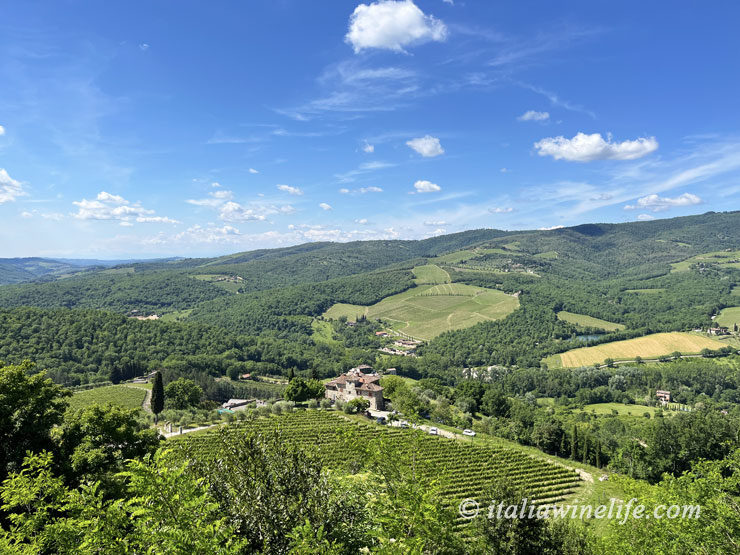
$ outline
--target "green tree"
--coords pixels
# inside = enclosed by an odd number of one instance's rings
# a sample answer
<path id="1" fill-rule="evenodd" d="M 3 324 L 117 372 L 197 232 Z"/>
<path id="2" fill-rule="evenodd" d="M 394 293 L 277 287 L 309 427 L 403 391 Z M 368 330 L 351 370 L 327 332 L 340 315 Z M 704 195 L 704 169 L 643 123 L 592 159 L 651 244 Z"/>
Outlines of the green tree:
<path id="1" fill-rule="evenodd" d="M 51 434 L 52 428 L 61 423 L 67 406 L 66 397 L 71 396 L 70 392 L 55 384 L 43 372 L 33 375 L 28 374 L 34 370 L 34 365 L 27 361 L 20 365 L 14 366 L 5 366 L 0 362 L 0 479 L 4 478 L 8 472 L 18 469 L 23 461 L 27 451 L 35 452 L 54 449 Z"/>
<path id="2" fill-rule="evenodd" d="M 153 383 L 150 404 L 151 404 L 151 408 L 156 420 L 164 408 L 165 407 L 165 398 L 162 375 L 158 370 L 155 374 Z"/>
<path id="3" fill-rule="evenodd" d="M 500 417 L 504 418 L 509 416 L 511 406 L 508 398 L 502 390 L 498 388 L 488 388 L 482 398 L 480 408 L 483 413 L 492 416 Z"/>
<path id="4" fill-rule="evenodd" d="M 115 480 L 113 475 L 124 470 L 126 460 L 139 459 L 154 453 L 159 446 L 160 437 L 157 431 L 150 429 L 138 419 L 139 409 L 127 409 L 111 405 L 102 406 L 95 404 L 66 415 L 63 423 L 55 432 L 64 469 L 70 481 L 99 481 L 106 492 L 120 487 L 120 480 Z"/>
<path id="5" fill-rule="evenodd" d="M 353 414 L 362 413 L 369 409 L 370 405 L 369 400 L 361 398 L 355 398 L 346 403 L 344 411 L 349 414 Z"/>
<path id="6" fill-rule="evenodd" d="M 109 376 L 109 380 L 114 384 L 119 384 L 122 380 L 122 376 L 120 368 L 116 365 L 114 365 L 111 369 Z"/>
<path id="7" fill-rule="evenodd" d="M 164 392 L 165 402 L 165 406 L 172 409 L 181 410 L 187 409 L 198 405 L 201 399 L 202 393 L 202 389 L 192 380 L 185 378 L 180 378 L 166 385 Z"/>
<path id="8" fill-rule="evenodd" d="M 311 379 L 307 380 L 300 377 L 295 377 L 288 385 L 283 393 L 283 395 L 286 400 L 297 402 L 303 402 L 309 399 L 315 399 L 324 395 L 325 389 L 324 385 L 318 380 Z"/>

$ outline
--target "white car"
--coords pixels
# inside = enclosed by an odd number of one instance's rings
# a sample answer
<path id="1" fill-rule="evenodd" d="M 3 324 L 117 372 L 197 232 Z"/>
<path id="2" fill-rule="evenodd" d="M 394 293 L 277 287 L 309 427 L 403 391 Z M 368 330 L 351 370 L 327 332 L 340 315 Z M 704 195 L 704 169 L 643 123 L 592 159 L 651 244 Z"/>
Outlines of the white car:
<path id="1" fill-rule="evenodd" d="M 463 435 L 472 437 L 476 435 L 477 434 L 473 431 L 469 429 L 466 429 L 462 431 Z"/>
<path id="2" fill-rule="evenodd" d="M 430 427 L 428 431 L 429 434 L 434 435 L 438 435 L 438 429 L 435 427 Z"/>
<path id="3" fill-rule="evenodd" d="M 409 426 L 408 422 L 406 421 L 400 421 L 399 424 L 400 427 L 403 428 L 408 428 Z"/>

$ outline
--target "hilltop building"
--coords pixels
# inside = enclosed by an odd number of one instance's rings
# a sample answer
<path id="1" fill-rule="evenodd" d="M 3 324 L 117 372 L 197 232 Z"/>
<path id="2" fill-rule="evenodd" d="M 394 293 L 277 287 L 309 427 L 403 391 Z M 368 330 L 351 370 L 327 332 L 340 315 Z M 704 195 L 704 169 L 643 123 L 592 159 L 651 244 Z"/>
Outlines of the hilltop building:
<path id="1" fill-rule="evenodd" d="M 379 385 L 380 377 L 377 373 L 372 371 L 372 368 L 366 365 L 362 365 L 354 368 L 325 384 L 325 397 L 333 401 L 340 399 L 346 402 L 356 398 L 362 398 L 370 401 L 370 408 L 376 410 L 383 410 L 384 406 L 383 388 Z"/>

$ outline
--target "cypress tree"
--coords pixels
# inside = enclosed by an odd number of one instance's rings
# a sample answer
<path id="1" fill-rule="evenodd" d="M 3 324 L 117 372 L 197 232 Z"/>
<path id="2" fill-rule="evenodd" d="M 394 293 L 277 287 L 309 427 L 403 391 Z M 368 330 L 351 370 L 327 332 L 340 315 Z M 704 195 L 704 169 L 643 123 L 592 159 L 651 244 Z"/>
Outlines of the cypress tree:
<path id="1" fill-rule="evenodd" d="M 294 369 L 292 366 L 289 371 L 288 380 L 290 382 L 294 379 L 295 375 Z"/>
<path id="2" fill-rule="evenodd" d="M 582 459 L 583 464 L 587 464 L 588 462 L 588 435 L 585 435 L 583 440 L 583 444 Z"/>
<path id="3" fill-rule="evenodd" d="M 577 432 L 577 428 L 575 424 L 572 429 L 571 442 L 571 452 L 570 457 L 573 461 L 577 459 L 577 449 L 578 443 Z"/>
<path id="4" fill-rule="evenodd" d="M 110 372 L 109 377 L 110 381 L 114 384 L 119 384 L 122 380 L 122 375 L 120 370 L 117 365 L 113 366 Z"/>
<path id="5" fill-rule="evenodd" d="M 160 372 L 158 370 L 155 374 L 152 390 L 151 403 L 151 409 L 155 416 L 155 422 L 157 422 L 159 413 L 161 413 L 164 407 L 164 390 L 162 377 Z"/>

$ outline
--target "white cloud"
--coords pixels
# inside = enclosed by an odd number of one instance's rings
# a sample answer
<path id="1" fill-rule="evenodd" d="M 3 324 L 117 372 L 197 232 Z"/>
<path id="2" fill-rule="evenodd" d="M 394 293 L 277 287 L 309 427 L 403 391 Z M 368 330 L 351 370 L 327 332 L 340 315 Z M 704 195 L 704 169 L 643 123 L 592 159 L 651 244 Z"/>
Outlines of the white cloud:
<path id="1" fill-rule="evenodd" d="M 500 169 L 500 173 L 510 173 L 511 171 L 511 170 L 505 167 L 503 167 Z"/>
<path id="2" fill-rule="evenodd" d="M 370 186 L 368 187 L 363 187 L 358 189 L 357 191 L 362 194 L 369 193 L 378 192 L 376 193 L 383 192 L 383 189 L 379 187 L 375 186 Z"/>
<path id="3" fill-rule="evenodd" d="M 23 218 L 28 219 L 33 217 L 33 213 L 26 211 L 24 211 L 20 213 L 20 216 Z"/>
<path id="4" fill-rule="evenodd" d="M 419 180 L 414 183 L 414 187 L 418 193 L 424 193 L 437 192 L 441 190 L 441 187 L 436 184 L 426 180 Z"/>
<path id="5" fill-rule="evenodd" d="M 555 225 L 553 226 L 548 227 L 544 227 L 536 228 L 541 231 L 546 231 L 560 229 L 564 228 L 566 226 L 560 225 Z"/>
<path id="6" fill-rule="evenodd" d="M 222 186 L 221 184 L 217 182 L 213 182 L 212 184 L 211 182 L 211 187 L 216 188 L 221 188 Z"/>
<path id="7" fill-rule="evenodd" d="M 530 110 L 517 118 L 518 121 L 532 121 L 541 122 L 549 120 L 550 116 L 549 112 L 541 112 Z"/>
<path id="8" fill-rule="evenodd" d="M 128 221 L 121 221 L 119 225 L 123 227 L 133 227 L 134 225 L 134 224 Z"/>
<path id="9" fill-rule="evenodd" d="M 23 186 L 20 182 L 10 177 L 5 169 L 0 168 L 0 204 L 14 201 L 20 196 L 24 196 L 28 193 L 24 192 Z"/>
<path id="10" fill-rule="evenodd" d="M 232 201 L 227 201 L 220 209 L 219 218 L 225 221 L 235 222 L 252 221 L 263 221 L 266 219 L 266 215 L 252 208 L 246 208 L 240 204 Z"/>
<path id="11" fill-rule="evenodd" d="M 424 137 L 416 138 L 407 141 L 405 144 L 424 157 L 434 157 L 442 154 L 445 152 L 440 143 L 439 139 L 426 134 Z"/>
<path id="12" fill-rule="evenodd" d="M 276 186 L 277 188 L 278 189 L 284 192 L 287 192 L 288 194 L 296 196 L 303 195 L 303 191 L 300 188 L 281 184 Z"/>
<path id="13" fill-rule="evenodd" d="M 327 203 L 323 203 L 323 202 L 319 204 L 319 207 L 323 209 L 322 210 L 326 211 L 330 211 L 332 210 L 332 206 Z"/>
<path id="14" fill-rule="evenodd" d="M 140 43 L 139 45 L 139 49 L 143 51 L 147 51 L 150 47 L 151 46 L 147 43 Z"/>
<path id="15" fill-rule="evenodd" d="M 497 213 L 495 214 L 502 213 L 509 213 L 513 212 L 513 208 L 509 207 L 493 207 L 495 208 L 490 208 L 487 210 L 491 213 Z"/>
<path id="16" fill-rule="evenodd" d="M 258 174 L 259 172 L 259 171 L 253 168 L 249 168 L 249 170 L 248 170 L 250 174 Z"/>
<path id="17" fill-rule="evenodd" d="M 366 141 L 365 141 L 363 146 L 362 147 L 363 152 L 368 153 L 373 153 L 375 146 L 371 144 Z"/>
<path id="18" fill-rule="evenodd" d="M 132 220 L 142 223 L 168 223 L 175 224 L 180 222 L 171 218 L 156 216 L 154 210 L 144 208 L 140 202 L 131 203 L 121 196 L 102 191 L 97 195 L 95 200 L 83 199 L 72 203 L 79 208 L 77 212 L 73 214 L 74 218 L 85 220 L 114 220 L 131 223 Z"/>
<path id="19" fill-rule="evenodd" d="M 351 191 L 347 188 L 340 188 L 339 191 L 340 194 L 349 194 L 350 192 Z"/>
<path id="20" fill-rule="evenodd" d="M 360 219 L 355 219 L 354 222 L 361 225 L 366 225 L 369 223 L 368 219 L 364 218 Z"/>
<path id="21" fill-rule="evenodd" d="M 5 129 L 1 124 L 0 126 L 0 136 L 4 135 L 5 133 Z"/>
<path id="22" fill-rule="evenodd" d="M 701 204 L 703 201 L 696 195 L 689 193 L 684 193 L 674 198 L 664 197 L 654 194 L 639 198 L 636 205 L 625 205 L 624 210 L 647 209 L 656 212 L 664 211 L 674 207 L 683 207 Z"/>
<path id="23" fill-rule="evenodd" d="M 185 202 L 198 206 L 217 207 L 222 205 L 227 201 L 233 199 L 233 193 L 228 190 L 220 190 L 208 193 L 210 198 L 202 199 L 189 199 Z M 218 184 L 213 184 L 214 186 Z"/>
<path id="24" fill-rule="evenodd" d="M 659 146 L 657 140 L 653 137 L 646 138 L 642 137 L 635 140 L 627 140 L 620 143 L 611 141 L 611 135 L 607 135 L 607 140 L 603 139 L 600 133 L 596 133 L 589 135 L 580 132 L 570 140 L 562 136 L 545 138 L 534 144 L 540 156 L 551 156 L 557 160 L 562 159 L 570 161 L 587 162 L 597 160 L 632 160 L 640 158 L 655 151 Z"/>
<path id="25" fill-rule="evenodd" d="M 425 221 L 423 225 L 428 226 L 436 227 L 448 225 L 448 222 L 441 220 L 437 221 Z"/>
<path id="26" fill-rule="evenodd" d="M 637 219 L 639 221 L 650 221 L 655 219 L 655 217 L 649 214 L 642 213 L 644 214 L 638 214 Z"/>
<path id="27" fill-rule="evenodd" d="M 350 17 L 349 29 L 344 41 L 351 45 L 356 53 L 372 48 L 387 49 L 404 53 L 404 47 L 434 41 L 443 42 L 447 36 L 447 29 L 444 23 L 430 15 L 426 15 L 410 0 L 395 1 L 391 0 L 380 0 L 369 5 L 363 4 L 358 5 Z"/>

